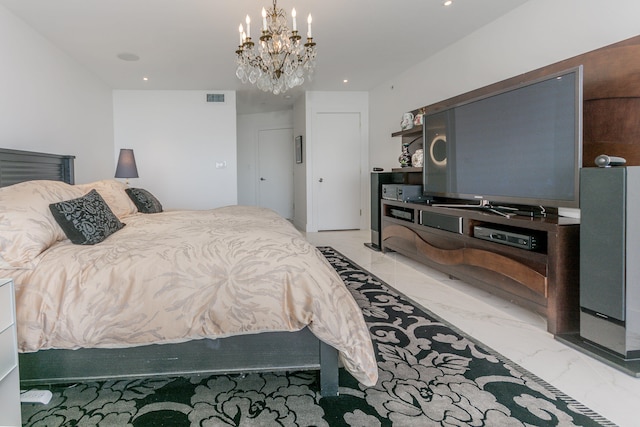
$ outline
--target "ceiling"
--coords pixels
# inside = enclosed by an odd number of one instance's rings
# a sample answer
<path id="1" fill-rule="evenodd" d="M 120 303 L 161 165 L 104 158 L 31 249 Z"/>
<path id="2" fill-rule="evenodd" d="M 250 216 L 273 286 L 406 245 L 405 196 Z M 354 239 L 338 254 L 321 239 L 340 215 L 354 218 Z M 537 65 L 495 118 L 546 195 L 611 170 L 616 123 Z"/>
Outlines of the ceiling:
<path id="1" fill-rule="evenodd" d="M 278 110 L 289 107 L 302 90 L 335 91 L 351 90 L 366 91 L 373 88 L 519 6 L 529 0 L 455 0 L 451 6 L 443 7 L 443 0 L 310 0 L 279 0 L 278 5 L 290 14 L 292 6 L 297 9 L 299 29 L 306 31 L 306 15 L 312 13 L 314 39 L 317 43 L 317 67 L 313 81 L 279 96 L 262 92 L 249 85 L 243 85 L 235 76 L 235 51 L 239 40 L 238 27 L 248 13 L 252 18 L 252 37 L 256 38 L 260 22 L 262 7 L 269 8 L 273 3 L 267 0 L 0 0 L 0 4 L 115 89 L 196 90 L 237 90 L 238 112 L 243 113 Z M 138 61 L 127 61 L 117 58 L 122 52 L 140 57 Z"/>

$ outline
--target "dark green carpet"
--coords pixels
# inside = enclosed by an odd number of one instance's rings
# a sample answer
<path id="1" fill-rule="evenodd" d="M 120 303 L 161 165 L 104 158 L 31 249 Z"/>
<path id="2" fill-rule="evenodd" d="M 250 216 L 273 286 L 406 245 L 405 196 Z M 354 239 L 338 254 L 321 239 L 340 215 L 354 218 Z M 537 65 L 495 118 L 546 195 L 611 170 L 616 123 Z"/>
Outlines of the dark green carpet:
<path id="1" fill-rule="evenodd" d="M 22 404 L 23 425 L 34 426 L 354 426 L 362 427 L 392 426 L 613 426 L 608 421 L 498 354 L 483 346 L 417 305 L 331 248 L 319 248 L 342 277 L 361 307 L 371 332 L 377 353 L 380 378 L 376 387 L 362 387 L 342 369 L 340 373 L 340 396 L 336 398 L 320 398 L 314 373 L 277 373 L 146 379 L 98 382 L 51 387 L 54 397 L 49 405 Z"/>

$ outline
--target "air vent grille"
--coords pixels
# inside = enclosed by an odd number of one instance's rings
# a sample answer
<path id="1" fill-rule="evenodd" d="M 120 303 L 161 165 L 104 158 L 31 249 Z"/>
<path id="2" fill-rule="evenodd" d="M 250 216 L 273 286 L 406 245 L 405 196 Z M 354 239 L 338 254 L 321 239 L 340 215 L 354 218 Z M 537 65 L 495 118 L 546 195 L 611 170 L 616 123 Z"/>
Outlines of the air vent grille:
<path id="1" fill-rule="evenodd" d="M 206 97 L 206 102 L 217 103 L 224 103 L 225 101 L 225 95 L 223 94 L 207 94 Z"/>

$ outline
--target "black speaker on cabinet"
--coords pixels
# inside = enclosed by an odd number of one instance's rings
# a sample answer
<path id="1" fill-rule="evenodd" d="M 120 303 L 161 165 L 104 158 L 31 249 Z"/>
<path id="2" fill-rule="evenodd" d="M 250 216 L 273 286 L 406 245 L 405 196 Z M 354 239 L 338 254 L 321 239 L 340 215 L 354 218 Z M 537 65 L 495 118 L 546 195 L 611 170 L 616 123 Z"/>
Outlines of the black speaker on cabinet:
<path id="1" fill-rule="evenodd" d="M 371 172 L 371 205 L 370 209 L 371 213 L 371 243 L 365 243 L 365 245 L 375 250 L 381 250 L 381 209 L 382 187 L 383 184 L 402 184 L 404 178 L 402 173 L 386 172 Z"/>
<path id="2" fill-rule="evenodd" d="M 624 361 L 640 358 L 640 166 L 624 167 L 583 168 L 581 172 L 580 193 L 581 216 L 580 239 L 580 335 L 587 342 L 614 354 L 613 361 L 617 357 Z"/>

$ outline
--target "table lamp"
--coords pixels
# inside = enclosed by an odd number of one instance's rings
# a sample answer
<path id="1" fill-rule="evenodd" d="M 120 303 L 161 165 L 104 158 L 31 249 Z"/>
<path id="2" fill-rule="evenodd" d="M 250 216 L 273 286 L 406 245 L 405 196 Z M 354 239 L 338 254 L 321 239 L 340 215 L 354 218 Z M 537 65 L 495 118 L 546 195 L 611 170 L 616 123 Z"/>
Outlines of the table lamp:
<path id="1" fill-rule="evenodd" d="M 115 178 L 125 178 L 127 187 L 129 184 L 128 178 L 138 178 L 138 173 L 134 154 L 133 149 L 121 149 L 119 155 L 117 166 L 115 173 Z"/>

